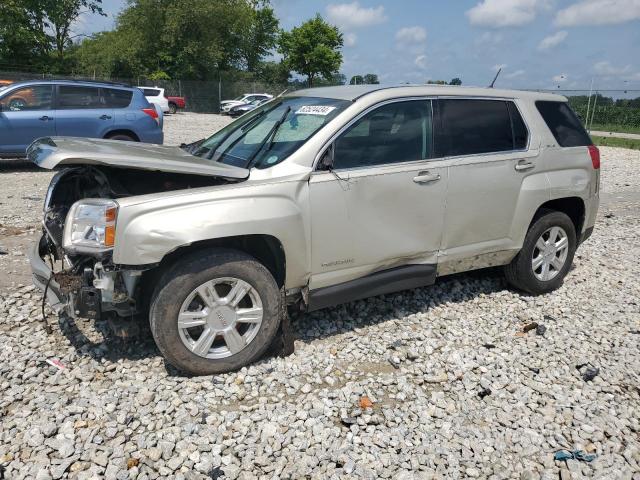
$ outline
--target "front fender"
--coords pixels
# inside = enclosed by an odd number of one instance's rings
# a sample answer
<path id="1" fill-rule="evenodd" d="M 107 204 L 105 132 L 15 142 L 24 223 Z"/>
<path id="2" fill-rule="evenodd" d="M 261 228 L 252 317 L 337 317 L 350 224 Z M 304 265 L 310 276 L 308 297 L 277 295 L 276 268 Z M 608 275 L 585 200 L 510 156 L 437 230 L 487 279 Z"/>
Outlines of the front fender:
<path id="1" fill-rule="evenodd" d="M 306 204 L 306 182 L 284 182 L 272 185 L 234 187 L 196 193 L 190 192 L 185 194 L 136 203 L 128 204 L 126 200 L 122 203 L 118 216 L 113 260 L 115 264 L 136 265 L 159 263 L 168 254 L 179 248 L 196 242 L 242 235 L 271 235 L 280 241 L 285 251 L 287 287 L 300 286 L 306 279 L 309 261 L 309 230 L 302 211 Z"/>

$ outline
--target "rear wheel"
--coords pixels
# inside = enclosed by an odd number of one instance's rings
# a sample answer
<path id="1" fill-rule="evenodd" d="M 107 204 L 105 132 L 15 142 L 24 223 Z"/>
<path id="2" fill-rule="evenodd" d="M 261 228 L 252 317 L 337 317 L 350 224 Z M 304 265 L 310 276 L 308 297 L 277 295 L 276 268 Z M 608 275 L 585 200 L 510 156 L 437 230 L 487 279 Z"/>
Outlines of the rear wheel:
<path id="1" fill-rule="evenodd" d="M 198 375 L 221 373 L 238 369 L 258 359 L 270 345 L 278 329 L 280 320 L 280 296 L 278 286 L 269 271 L 254 258 L 241 252 L 232 250 L 219 250 L 206 253 L 200 252 L 178 262 L 163 275 L 154 294 L 150 311 L 150 321 L 152 333 L 159 348 L 169 363 L 188 373 Z"/>
<path id="2" fill-rule="evenodd" d="M 554 211 L 545 211 L 534 222 L 527 233 L 521 250 L 511 263 L 505 267 L 505 275 L 509 283 L 517 288 L 533 294 L 540 294 L 552 291 L 560 287 L 571 266 L 577 245 L 575 228 L 571 219 L 565 213 Z"/>
<path id="3" fill-rule="evenodd" d="M 170 103 L 169 106 L 169 111 L 171 114 L 175 114 L 177 111 L 177 105 L 174 103 Z"/>
<path id="4" fill-rule="evenodd" d="M 125 141 L 139 141 L 129 135 L 121 133 L 116 133 L 118 134 L 113 134 L 106 137 L 107 139 Z"/>

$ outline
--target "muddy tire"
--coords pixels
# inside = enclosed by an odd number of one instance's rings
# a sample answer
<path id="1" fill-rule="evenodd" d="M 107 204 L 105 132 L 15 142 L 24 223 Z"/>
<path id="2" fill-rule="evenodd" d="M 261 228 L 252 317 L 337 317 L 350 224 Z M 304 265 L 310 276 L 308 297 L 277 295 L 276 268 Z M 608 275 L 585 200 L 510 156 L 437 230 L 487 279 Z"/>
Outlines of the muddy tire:
<path id="1" fill-rule="evenodd" d="M 535 218 L 525 238 L 522 248 L 510 264 L 505 267 L 505 275 L 508 282 L 516 288 L 535 295 L 551 292 L 560 287 L 572 264 L 577 245 L 575 227 L 572 221 L 566 214 L 556 211 L 544 210 Z"/>
<path id="2" fill-rule="evenodd" d="M 281 317 L 280 293 L 276 282 L 268 269 L 254 258 L 242 252 L 228 249 L 218 249 L 209 251 L 201 251 L 179 259 L 165 271 L 159 280 L 151 301 L 150 324 L 152 334 L 160 350 L 168 362 L 186 373 L 196 375 L 217 374 L 236 370 L 260 358 L 272 342 L 277 333 Z"/>

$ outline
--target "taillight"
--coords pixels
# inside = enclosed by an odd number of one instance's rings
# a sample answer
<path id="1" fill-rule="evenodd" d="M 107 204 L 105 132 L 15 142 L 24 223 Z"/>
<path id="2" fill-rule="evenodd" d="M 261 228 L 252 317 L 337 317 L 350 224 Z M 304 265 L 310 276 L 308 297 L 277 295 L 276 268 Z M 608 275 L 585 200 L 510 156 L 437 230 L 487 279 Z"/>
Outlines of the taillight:
<path id="1" fill-rule="evenodd" d="M 143 108 L 142 111 L 146 114 L 150 116 L 152 118 L 159 124 L 159 119 L 158 112 L 154 109 L 156 108 Z"/>
<path id="2" fill-rule="evenodd" d="M 600 153 L 598 148 L 594 145 L 590 145 L 589 144 L 588 149 L 592 162 L 593 168 L 596 169 L 600 169 Z"/>

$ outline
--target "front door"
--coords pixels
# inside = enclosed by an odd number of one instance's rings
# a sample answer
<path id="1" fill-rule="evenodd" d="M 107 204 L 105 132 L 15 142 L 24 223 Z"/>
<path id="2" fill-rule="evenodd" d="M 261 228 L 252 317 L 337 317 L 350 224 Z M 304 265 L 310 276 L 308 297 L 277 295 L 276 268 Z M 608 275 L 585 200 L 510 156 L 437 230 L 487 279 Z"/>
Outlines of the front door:
<path id="1" fill-rule="evenodd" d="M 56 97 L 56 132 L 58 136 L 67 136 L 97 138 L 102 138 L 111 128 L 114 123 L 114 113 L 112 108 L 108 108 L 101 94 L 99 87 L 76 85 L 59 85 Z"/>
<path id="2" fill-rule="evenodd" d="M 394 267 L 415 264 L 435 264 L 440 243 L 444 212 L 447 178 L 447 168 L 433 161 L 431 100 L 405 100 L 385 104 L 371 109 L 346 129 L 333 143 L 333 169 L 329 171 L 315 171 L 310 180 L 312 259 L 310 286 L 311 290 L 341 283 Z"/>
<path id="3" fill-rule="evenodd" d="M 24 154 L 28 145 L 37 138 L 55 135 L 55 116 L 52 107 L 52 85 L 32 85 L 10 90 L 0 95 L 0 153 Z"/>

